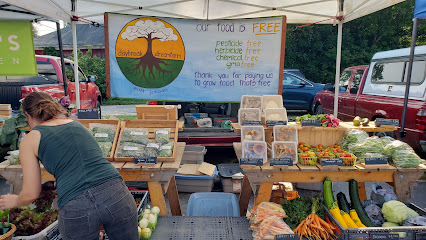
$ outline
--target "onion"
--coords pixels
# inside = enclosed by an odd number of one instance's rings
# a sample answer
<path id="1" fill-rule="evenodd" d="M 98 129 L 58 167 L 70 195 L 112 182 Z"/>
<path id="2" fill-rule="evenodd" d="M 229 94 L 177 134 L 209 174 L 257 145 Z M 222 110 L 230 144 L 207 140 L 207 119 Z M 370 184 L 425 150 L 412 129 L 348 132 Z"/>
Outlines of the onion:
<path id="1" fill-rule="evenodd" d="M 151 213 L 158 216 L 160 212 L 160 208 L 158 206 L 154 206 L 151 210 Z"/>
<path id="2" fill-rule="evenodd" d="M 143 228 L 142 229 L 147 227 L 149 222 L 148 219 L 144 218 L 140 220 L 139 223 L 139 227 Z"/>

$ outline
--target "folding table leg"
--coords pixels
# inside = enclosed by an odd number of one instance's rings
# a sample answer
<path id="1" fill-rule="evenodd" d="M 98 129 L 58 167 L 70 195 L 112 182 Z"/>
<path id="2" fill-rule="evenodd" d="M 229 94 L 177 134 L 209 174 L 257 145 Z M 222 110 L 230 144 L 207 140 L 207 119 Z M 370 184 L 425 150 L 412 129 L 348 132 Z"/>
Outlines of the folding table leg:
<path id="1" fill-rule="evenodd" d="M 153 206 L 158 206 L 160 209 L 160 216 L 167 216 L 167 212 L 165 200 L 161 184 L 157 181 L 151 181 L 153 182 L 148 182 L 148 187 L 151 200 Z"/>

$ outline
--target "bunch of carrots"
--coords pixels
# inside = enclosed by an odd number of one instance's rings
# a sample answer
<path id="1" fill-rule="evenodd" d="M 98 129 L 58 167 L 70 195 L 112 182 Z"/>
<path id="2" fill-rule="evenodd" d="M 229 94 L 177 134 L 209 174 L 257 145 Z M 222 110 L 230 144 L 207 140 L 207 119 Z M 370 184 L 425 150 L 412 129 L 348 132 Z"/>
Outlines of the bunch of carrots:
<path id="1" fill-rule="evenodd" d="M 336 229 L 333 225 L 329 224 L 323 220 L 315 213 L 318 206 L 319 199 L 314 197 L 312 207 L 312 213 L 305 218 L 298 226 L 295 230 L 292 230 L 299 235 L 300 239 L 304 237 L 308 239 L 320 240 L 321 239 L 336 239 L 336 235 L 334 234 L 334 230 Z"/>

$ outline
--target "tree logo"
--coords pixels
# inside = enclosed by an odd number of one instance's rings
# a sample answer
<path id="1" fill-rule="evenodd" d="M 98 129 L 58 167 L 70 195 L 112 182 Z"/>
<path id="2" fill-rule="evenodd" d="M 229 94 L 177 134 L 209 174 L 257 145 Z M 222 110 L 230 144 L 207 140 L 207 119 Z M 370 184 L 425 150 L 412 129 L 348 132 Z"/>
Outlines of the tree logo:
<path id="1" fill-rule="evenodd" d="M 179 74 L 183 66 L 185 58 L 185 48 L 181 37 L 178 31 L 170 24 L 160 19 L 152 18 L 139 18 L 129 22 L 124 26 L 119 35 L 116 42 L 116 56 L 117 62 L 122 72 L 128 80 L 139 87 L 148 88 L 161 88 L 171 83 Z"/>

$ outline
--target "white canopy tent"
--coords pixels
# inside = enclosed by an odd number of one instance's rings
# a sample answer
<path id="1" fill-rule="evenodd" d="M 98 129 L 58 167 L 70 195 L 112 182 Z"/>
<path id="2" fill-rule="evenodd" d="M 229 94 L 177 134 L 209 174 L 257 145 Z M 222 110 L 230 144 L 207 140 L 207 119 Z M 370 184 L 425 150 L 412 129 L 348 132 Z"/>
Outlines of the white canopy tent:
<path id="1" fill-rule="evenodd" d="M 77 47 L 77 41 L 75 31 L 76 21 L 70 21 L 73 17 L 85 23 L 104 24 L 104 12 L 162 17 L 167 17 L 210 20 L 215 19 L 227 19 L 250 18 L 266 17 L 283 15 L 287 15 L 287 23 L 292 24 L 317 23 L 326 24 L 338 24 L 338 30 L 335 85 L 339 85 L 342 32 L 342 24 L 404 1 L 404 0 L 289 0 L 142 0 L 128 0 L 124 2 L 119 0 L 1 0 L 0 7 L 5 3 L 34 12 L 38 16 L 45 16 L 49 18 L 73 23 L 73 34 L 75 63 L 78 70 Z M 337 111 L 339 88 L 336 86 L 334 112 L 337 117 Z M 0 19 L 13 19 L 13 12 L 6 14 L 1 13 Z M 76 93 L 78 94 L 78 79 L 76 79 Z M 79 109 L 79 98 L 77 94 L 77 104 Z M 75 73 L 76 78 L 79 74 Z"/>

